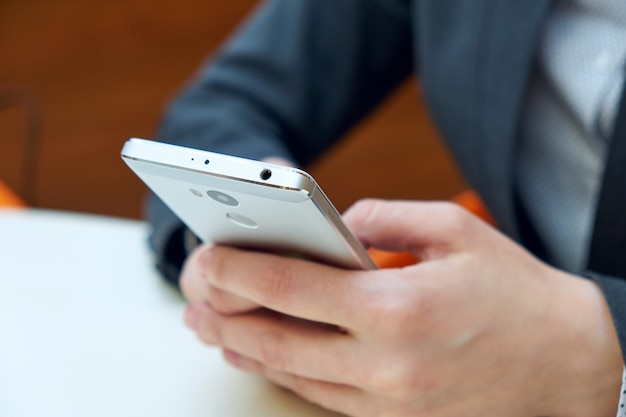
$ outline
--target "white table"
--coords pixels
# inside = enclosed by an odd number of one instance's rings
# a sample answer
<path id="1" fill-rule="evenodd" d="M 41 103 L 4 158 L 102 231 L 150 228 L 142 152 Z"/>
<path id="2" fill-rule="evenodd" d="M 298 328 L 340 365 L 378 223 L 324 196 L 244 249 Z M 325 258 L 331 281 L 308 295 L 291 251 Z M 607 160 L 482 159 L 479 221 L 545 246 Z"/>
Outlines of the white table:
<path id="1" fill-rule="evenodd" d="M 222 359 L 219 350 L 202 345 L 183 325 L 184 300 L 163 282 L 153 269 L 146 242 L 147 226 L 142 222 L 71 213 L 37 210 L 9 211 L 0 209 L 0 417 L 63 417 L 132 416 L 231 417 L 332 416 L 336 415 L 309 404 L 259 378 L 232 369 Z"/>

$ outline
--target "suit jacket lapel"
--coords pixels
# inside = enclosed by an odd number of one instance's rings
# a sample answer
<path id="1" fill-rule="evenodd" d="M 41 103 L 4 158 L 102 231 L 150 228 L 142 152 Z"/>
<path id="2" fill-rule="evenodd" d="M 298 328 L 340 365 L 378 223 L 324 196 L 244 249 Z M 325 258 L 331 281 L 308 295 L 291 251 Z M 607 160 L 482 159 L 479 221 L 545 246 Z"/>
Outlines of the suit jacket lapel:
<path id="1" fill-rule="evenodd" d="M 588 263 L 588 269 L 592 271 L 615 276 L 626 276 L 626 185 L 625 181 L 626 147 L 626 88 L 622 94 L 614 130 L 607 155 L 605 170 L 596 212 L 595 222 Z"/>
<path id="2" fill-rule="evenodd" d="M 552 2 L 548 0 L 504 0 L 496 2 L 491 18 L 484 21 L 483 34 L 487 48 L 483 64 L 477 66 L 480 71 L 476 75 L 478 90 L 483 95 L 476 98 L 477 104 L 481 110 L 475 113 L 479 116 L 476 122 L 483 137 L 476 138 L 482 146 L 475 146 L 475 160 L 482 162 L 478 169 L 482 171 L 478 176 L 484 182 L 477 187 L 485 191 L 487 205 L 495 212 L 500 214 L 498 220 L 500 228 L 518 240 L 520 236 L 516 220 L 513 176 L 514 160 L 514 147 L 523 108 L 524 100 L 543 26 Z M 493 157 L 487 159 L 483 156 L 485 151 Z"/>

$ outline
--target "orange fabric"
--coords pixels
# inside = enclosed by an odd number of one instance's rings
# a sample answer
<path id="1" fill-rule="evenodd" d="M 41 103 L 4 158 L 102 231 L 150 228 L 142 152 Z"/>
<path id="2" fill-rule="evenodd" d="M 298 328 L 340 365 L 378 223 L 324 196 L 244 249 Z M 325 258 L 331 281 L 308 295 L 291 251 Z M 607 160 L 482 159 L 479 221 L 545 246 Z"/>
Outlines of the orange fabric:
<path id="1" fill-rule="evenodd" d="M 0 207 L 8 207 L 21 208 L 26 207 L 26 203 L 16 194 L 7 186 L 2 182 L 0 180 Z"/>
<path id="2" fill-rule="evenodd" d="M 415 256 L 408 252 L 401 252 L 403 253 L 381 251 L 376 249 L 371 248 L 369 251 L 370 256 L 379 268 L 398 268 L 415 264 L 419 261 Z M 479 196 L 472 190 L 467 190 L 451 200 L 462 206 L 472 213 L 490 224 L 494 225 L 494 221 L 482 202 Z"/>

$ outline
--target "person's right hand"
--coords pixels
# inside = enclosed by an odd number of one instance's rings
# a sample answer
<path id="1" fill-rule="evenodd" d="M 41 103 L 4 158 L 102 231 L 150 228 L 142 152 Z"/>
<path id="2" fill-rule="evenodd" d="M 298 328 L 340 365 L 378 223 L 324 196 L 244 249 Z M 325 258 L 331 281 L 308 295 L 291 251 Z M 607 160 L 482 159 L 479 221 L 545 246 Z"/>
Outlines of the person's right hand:
<path id="1" fill-rule="evenodd" d="M 364 271 L 352 271 L 302 260 L 224 247 L 201 247 L 191 259 L 184 280 L 189 280 L 190 298 L 198 297 L 186 310 L 186 322 L 203 342 L 222 348 L 228 361 L 240 369 L 259 374 L 313 402 L 352 416 L 527 416 L 531 415 L 615 416 L 623 365 L 614 325 L 602 293 L 595 283 L 553 268 L 540 261 L 511 240 L 457 206 L 447 203 L 364 201 L 349 210 L 345 220 L 364 244 L 388 250 L 413 252 L 422 262 L 405 268 Z M 225 314 L 212 307 L 213 301 L 231 313 Z"/>

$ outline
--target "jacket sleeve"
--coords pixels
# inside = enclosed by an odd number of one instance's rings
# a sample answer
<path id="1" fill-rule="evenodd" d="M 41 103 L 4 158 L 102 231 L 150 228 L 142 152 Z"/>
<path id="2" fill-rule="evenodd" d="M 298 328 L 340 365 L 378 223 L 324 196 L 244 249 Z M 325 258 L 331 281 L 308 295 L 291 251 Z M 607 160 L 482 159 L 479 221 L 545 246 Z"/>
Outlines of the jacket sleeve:
<path id="1" fill-rule="evenodd" d="M 301 166 L 305 165 L 322 153 L 409 75 L 412 69 L 411 28 L 407 2 L 402 0 L 273 0 L 261 5 L 244 25 L 200 71 L 167 110 L 157 136 L 158 140 L 256 159 L 271 156 L 283 157 Z M 157 198 L 151 197 L 146 211 L 151 227 L 150 244 L 155 252 L 157 267 L 172 282 L 176 283 L 181 264 L 185 256 L 181 241 L 183 226 Z"/>
<path id="2" fill-rule="evenodd" d="M 626 364 L 626 280 L 622 277 L 614 277 L 594 272 L 588 272 L 584 275 L 589 277 L 595 281 L 602 289 L 611 313 L 622 351 L 622 356 Z"/>

